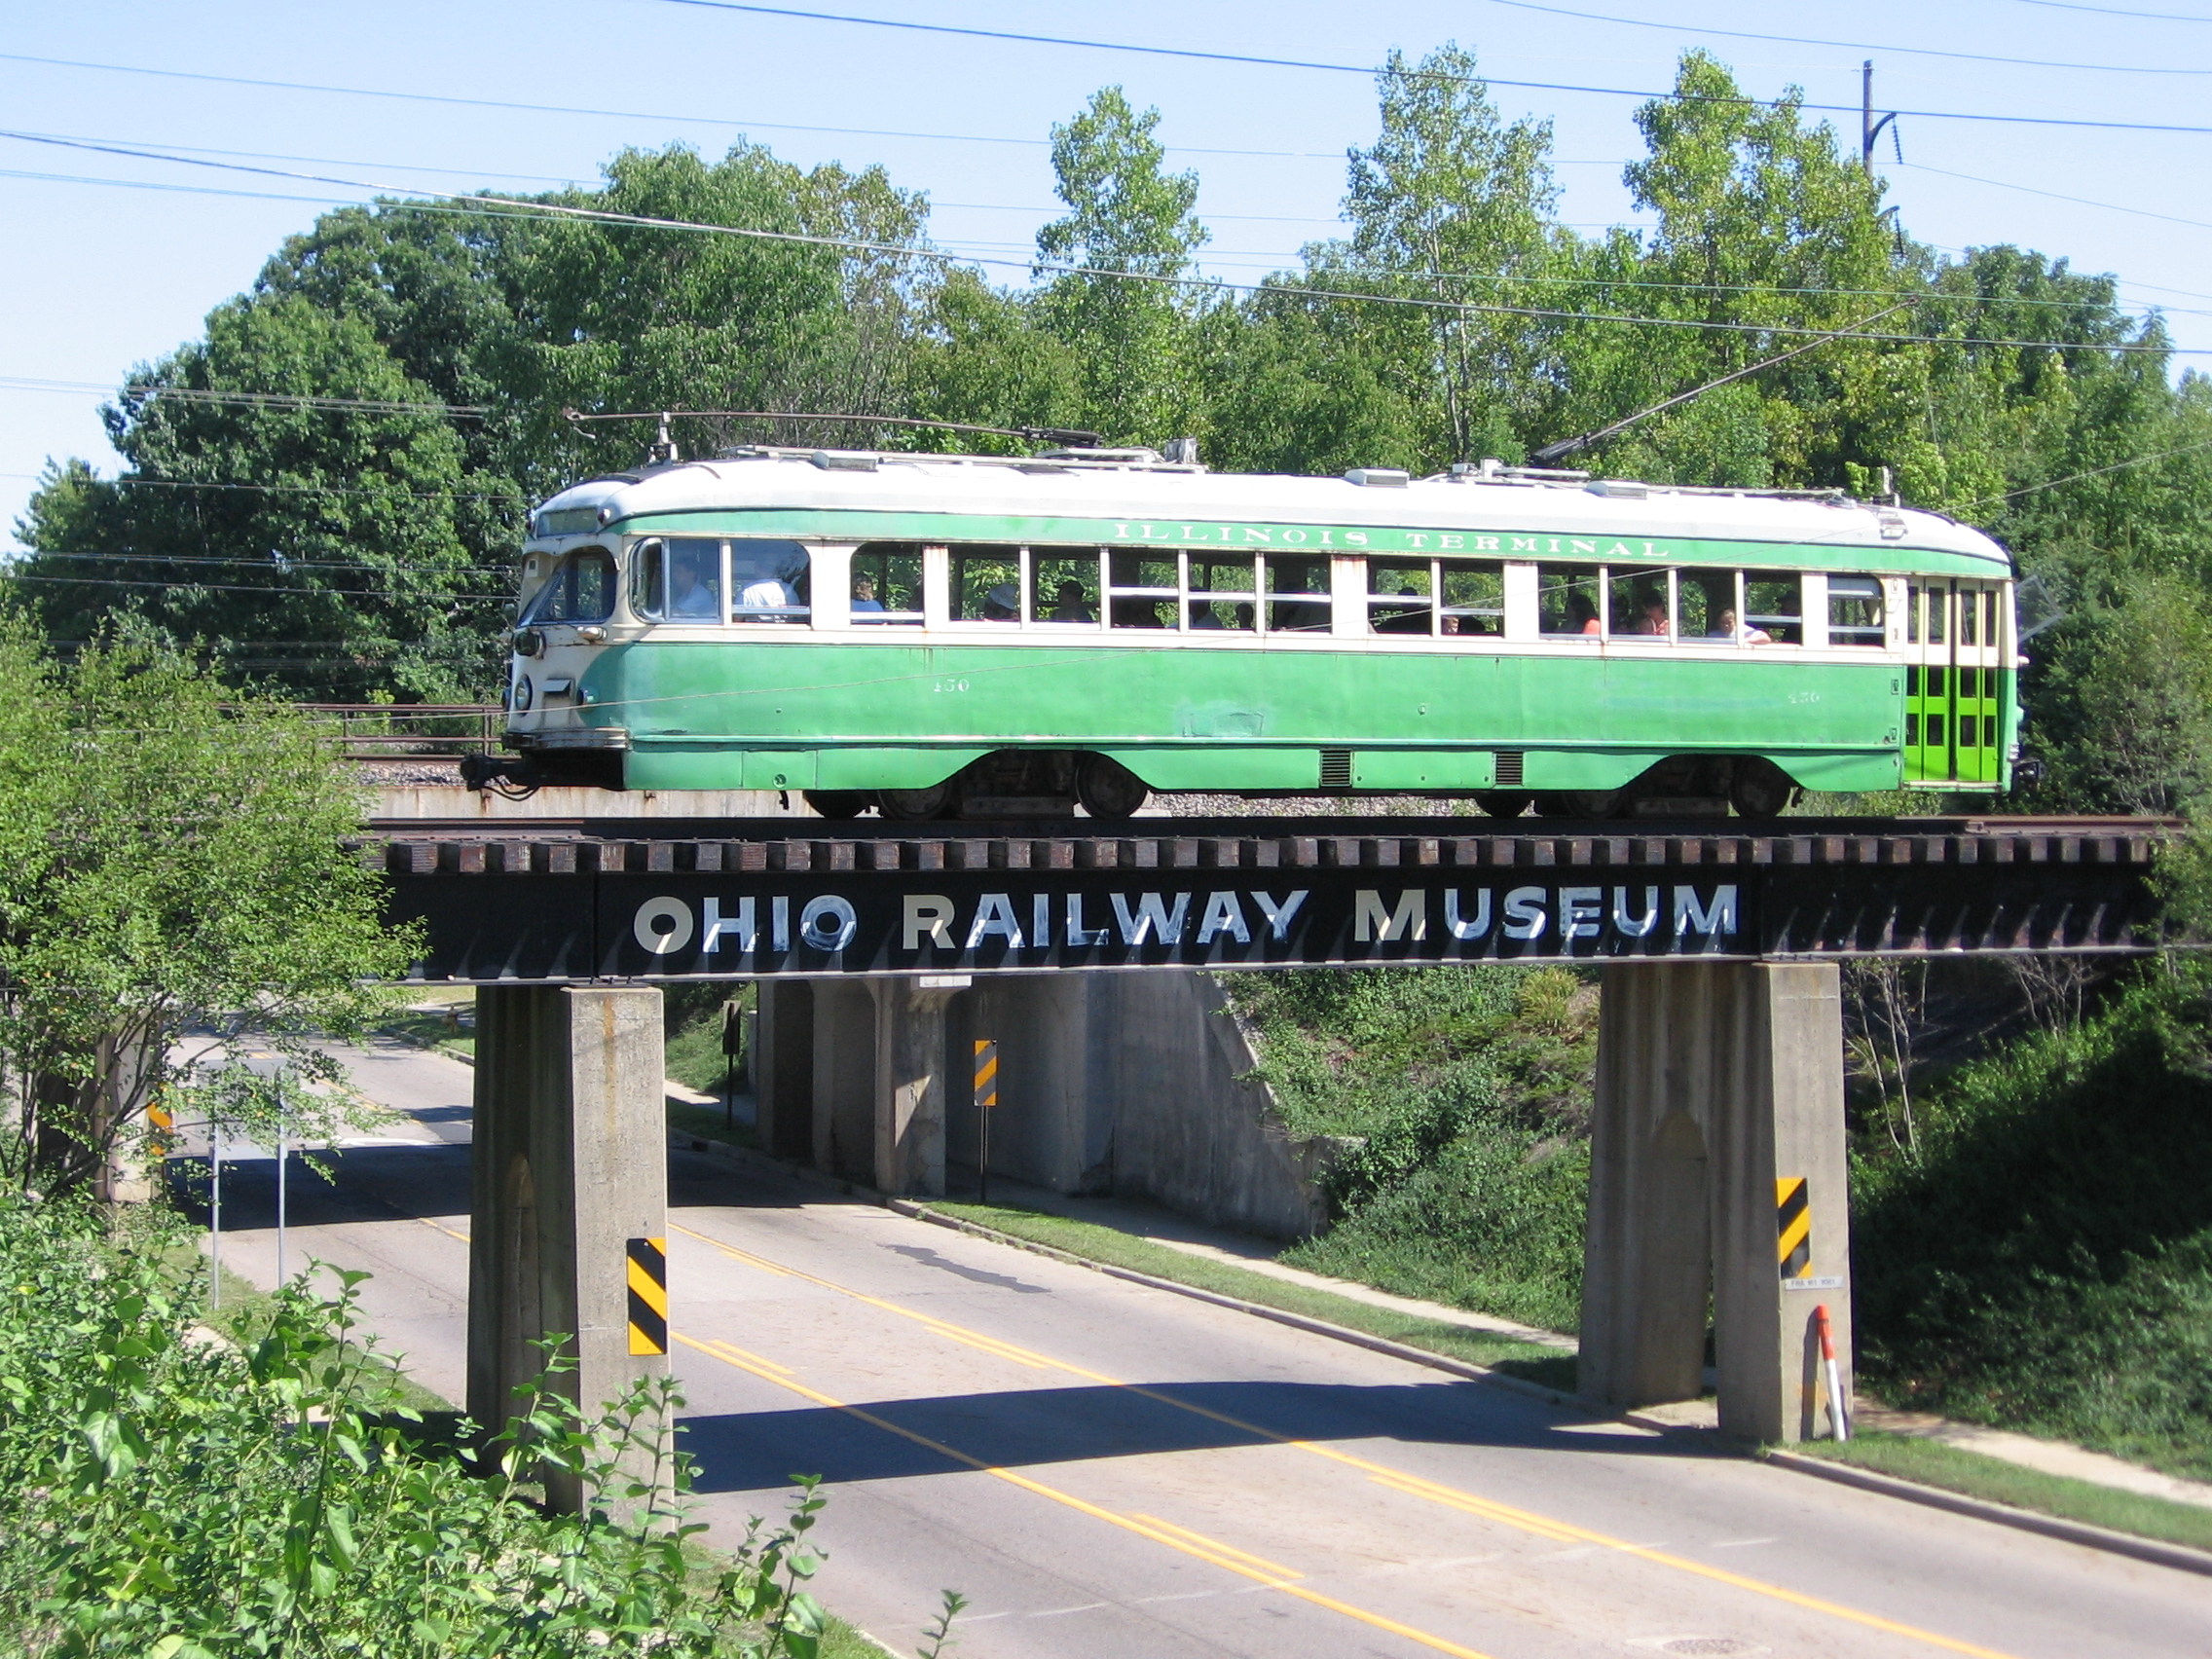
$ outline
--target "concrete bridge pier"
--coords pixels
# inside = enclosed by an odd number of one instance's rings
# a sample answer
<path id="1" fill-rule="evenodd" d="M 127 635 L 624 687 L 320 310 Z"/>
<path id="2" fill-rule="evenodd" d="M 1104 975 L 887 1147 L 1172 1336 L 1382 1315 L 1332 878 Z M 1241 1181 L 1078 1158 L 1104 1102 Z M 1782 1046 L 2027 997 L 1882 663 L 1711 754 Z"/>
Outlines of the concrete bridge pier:
<path id="1" fill-rule="evenodd" d="M 1623 1409 L 1697 1397 L 1702 1391 L 1708 1307 L 1712 1309 L 1721 1430 L 1763 1443 L 1792 1441 L 1828 1432 L 1814 1309 L 1827 1306 L 1847 1394 L 1850 1385 L 1851 1308 L 1839 975 L 1835 965 L 1676 961 L 1608 965 L 1601 1019 L 1580 1351 L 1580 1391 Z"/>
<path id="2" fill-rule="evenodd" d="M 506 1423 L 519 1403 L 515 1390 L 538 1378 L 545 1356 L 533 1344 L 558 1333 L 576 1367 L 554 1380 L 554 1386 L 590 1419 L 640 1380 L 667 1375 L 666 1354 L 633 1352 L 631 1239 L 655 1241 L 665 1263 L 667 1141 L 661 993 L 656 989 L 545 985 L 486 985 L 478 989 L 473 1125 L 467 1410 L 491 1433 Z M 547 1495 L 558 1506 L 579 1508 L 583 1497 L 575 1477 L 551 1470 Z M 628 1448 L 622 1458 L 627 1473 L 650 1478 L 650 1446 Z"/>
<path id="3" fill-rule="evenodd" d="M 948 1047 L 947 1011 L 963 985 L 931 985 L 918 975 L 859 980 L 765 981 L 761 984 L 756 1084 L 761 1142 L 777 1156 L 808 1158 L 823 1170 L 901 1196 L 942 1196 L 945 1191 L 945 1137 L 951 1100 L 966 1099 L 966 1076 Z"/>

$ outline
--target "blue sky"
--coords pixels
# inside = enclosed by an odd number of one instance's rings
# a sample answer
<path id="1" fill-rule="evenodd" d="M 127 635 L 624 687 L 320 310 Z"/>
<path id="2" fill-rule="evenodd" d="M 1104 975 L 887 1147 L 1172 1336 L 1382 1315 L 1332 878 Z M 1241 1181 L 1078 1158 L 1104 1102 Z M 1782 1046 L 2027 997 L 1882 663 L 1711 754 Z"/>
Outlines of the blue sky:
<path id="1" fill-rule="evenodd" d="M 1301 242 L 1331 234 L 1345 183 L 1344 151 L 1374 136 L 1375 89 L 1367 76 L 978 40 L 723 11 L 669 0 L 381 0 L 374 6 L 265 0 L 79 0 L 75 6 L 14 10 L 0 47 L 0 127 L 432 191 L 588 182 L 616 148 L 682 140 L 717 154 L 742 132 L 797 164 L 884 165 L 898 184 L 931 194 L 934 236 L 951 250 L 1021 259 L 1053 206 L 1047 130 L 1108 82 L 1160 110 L 1174 163 L 1199 171 L 1213 270 L 1246 280 L 1292 262 Z M 793 0 L 800 9 L 1358 65 L 1456 39 L 1497 79 L 1662 90 L 1681 50 L 1708 46 L 1759 95 L 1799 84 L 1813 102 L 1857 107 L 1862 59 L 1876 60 L 1878 107 L 2212 126 L 2212 0 L 2108 0 L 2113 11 L 2201 17 L 2181 22 L 2036 0 L 1954 0 L 1945 4 L 1568 0 L 1563 12 L 1484 0 L 1354 7 L 1315 0 L 1051 9 L 998 0 Z M 9 231 L 0 278 L 0 523 L 11 527 L 49 455 L 116 465 L 95 417 L 100 389 L 195 335 L 208 309 L 250 283 L 264 257 L 328 202 L 366 194 L 8 139 L 0 139 L 0 212 Z M 2163 309 L 2188 365 L 2212 366 L 2212 136 L 1905 117 L 1879 159 L 1911 235 L 1949 250 L 2009 240 L 2119 276 L 2129 305 Z M 1497 87 L 1504 112 L 1553 118 L 1565 219 L 1590 227 L 1636 222 L 1619 169 L 1638 150 L 1633 96 Z M 580 116 L 262 88 L 122 72 L 128 67 L 641 114 Z M 1913 55 L 1906 48 L 2075 65 L 2048 67 Z M 1715 30 L 1814 37 L 1833 46 L 1729 37 Z"/>

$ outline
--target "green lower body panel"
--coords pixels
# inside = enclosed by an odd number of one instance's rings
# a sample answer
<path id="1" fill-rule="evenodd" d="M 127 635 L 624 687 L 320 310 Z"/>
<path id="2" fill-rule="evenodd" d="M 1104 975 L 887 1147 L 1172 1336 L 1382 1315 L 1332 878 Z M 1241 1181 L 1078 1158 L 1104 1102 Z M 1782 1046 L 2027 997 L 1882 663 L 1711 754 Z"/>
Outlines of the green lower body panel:
<path id="1" fill-rule="evenodd" d="M 1459 793 L 1497 788 L 1500 755 L 1519 756 L 1521 789 L 1597 791 L 1621 788 L 1656 762 L 1679 755 L 1765 756 L 1804 787 L 1836 791 L 1891 790 L 1899 784 L 1904 733 L 1900 669 L 1891 662 L 1805 662 L 1779 651 L 1747 651 L 1726 660 L 1569 653 L 1011 645 L 890 645 L 738 640 L 609 645 L 582 674 L 593 719 L 630 730 L 624 779 L 632 789 L 925 789 L 996 750 L 1073 750 L 1111 756 L 1156 790 L 1208 792 L 1403 791 Z"/>

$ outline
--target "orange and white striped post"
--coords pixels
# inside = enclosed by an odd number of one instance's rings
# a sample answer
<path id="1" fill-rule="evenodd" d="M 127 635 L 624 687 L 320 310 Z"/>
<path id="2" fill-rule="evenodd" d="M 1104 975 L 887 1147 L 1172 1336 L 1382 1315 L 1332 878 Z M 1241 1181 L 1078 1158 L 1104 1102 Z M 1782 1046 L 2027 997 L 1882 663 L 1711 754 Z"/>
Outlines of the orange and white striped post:
<path id="1" fill-rule="evenodd" d="M 1824 1303 L 1815 1308 L 1815 1319 L 1829 1403 L 1831 1438 L 1840 1443 L 1848 1438 L 1848 1409 L 1842 1393 L 1828 1308 Z"/>
<path id="2" fill-rule="evenodd" d="M 990 1110 L 997 1105 L 998 1046 L 994 1039 L 976 1039 L 974 1043 L 974 1095 L 978 1119 L 978 1202 L 988 1202 L 988 1164 L 989 1149 L 988 1132 Z"/>

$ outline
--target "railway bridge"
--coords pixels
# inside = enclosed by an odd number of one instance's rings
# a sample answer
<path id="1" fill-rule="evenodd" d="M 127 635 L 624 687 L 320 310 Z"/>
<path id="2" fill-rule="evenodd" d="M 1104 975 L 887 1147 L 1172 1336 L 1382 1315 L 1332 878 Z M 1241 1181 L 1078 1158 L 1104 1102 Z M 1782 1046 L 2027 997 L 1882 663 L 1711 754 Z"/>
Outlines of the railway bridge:
<path id="1" fill-rule="evenodd" d="M 661 985 L 695 979 L 759 979 L 765 1029 L 844 1089 L 871 1127 L 873 1184 L 891 1194 L 942 1192 L 947 1108 L 968 1084 L 947 1055 L 947 1013 L 987 986 L 1003 1051 L 1052 1046 L 1056 991 L 1075 974 L 1466 962 L 1573 963 L 1604 969 L 1579 1374 L 1584 1394 L 1624 1408 L 1698 1395 L 1711 1305 L 1724 1431 L 1778 1442 L 1816 1433 L 1824 1420 L 1813 1309 L 1827 1306 L 1848 1365 L 1851 1308 L 1839 961 L 1855 956 L 2147 951 L 2156 910 L 2145 875 L 2172 825 L 2157 821 L 1965 818 L 1702 824 L 1298 818 L 920 825 L 812 821 L 539 820 L 376 823 L 360 856 L 389 876 L 391 917 L 424 924 L 420 980 L 478 989 L 468 1406 L 479 1420 L 498 1420 L 545 1332 L 574 1332 L 580 1398 L 596 1402 L 667 1363 L 629 1336 L 629 1242 L 666 1235 Z M 805 1152 L 789 1120 L 762 1125 L 772 1149 Z"/>

